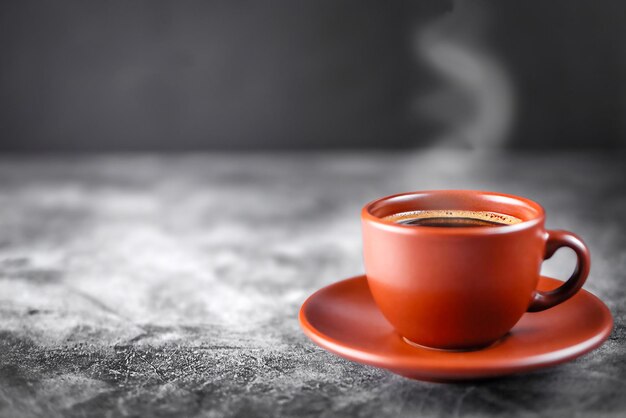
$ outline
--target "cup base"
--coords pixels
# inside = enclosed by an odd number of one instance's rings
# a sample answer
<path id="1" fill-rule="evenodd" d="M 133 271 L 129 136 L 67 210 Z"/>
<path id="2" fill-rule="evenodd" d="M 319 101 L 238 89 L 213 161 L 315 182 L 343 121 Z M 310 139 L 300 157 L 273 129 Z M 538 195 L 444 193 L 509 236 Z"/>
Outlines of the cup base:
<path id="1" fill-rule="evenodd" d="M 471 347 L 461 348 L 453 348 L 449 349 L 445 348 L 440 348 L 427 346 L 413 342 L 405 337 L 402 337 L 403 341 L 409 345 L 416 348 L 447 352 L 465 352 L 476 351 L 486 349 L 497 345 L 503 341 L 506 337 L 506 335 L 491 343 L 484 345 Z"/>

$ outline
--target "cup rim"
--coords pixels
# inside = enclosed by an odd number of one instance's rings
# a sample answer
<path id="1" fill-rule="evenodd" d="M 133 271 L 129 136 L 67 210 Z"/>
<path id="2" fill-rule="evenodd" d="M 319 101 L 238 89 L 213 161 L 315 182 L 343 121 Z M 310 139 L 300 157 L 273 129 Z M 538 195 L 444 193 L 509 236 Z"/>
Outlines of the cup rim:
<path id="1" fill-rule="evenodd" d="M 524 197 L 510 194 L 480 190 L 458 189 L 437 189 L 435 190 L 425 190 L 406 192 L 385 196 L 374 200 L 368 203 L 362 208 L 361 215 L 362 220 L 371 222 L 376 224 L 380 227 L 391 232 L 418 234 L 429 234 L 459 236 L 478 235 L 498 235 L 510 233 L 528 229 L 543 223 L 545 220 L 545 210 L 541 205 L 534 201 Z M 389 200 L 415 195 L 423 195 L 425 194 L 449 194 L 473 196 L 476 195 L 485 195 L 498 198 L 502 198 L 517 201 L 530 207 L 536 211 L 536 216 L 516 224 L 500 226 L 496 228 L 488 228 L 472 226 L 459 228 L 445 228 L 430 226 L 420 226 L 417 228 L 414 226 L 401 224 L 386 220 L 375 215 L 370 211 L 373 207 Z"/>

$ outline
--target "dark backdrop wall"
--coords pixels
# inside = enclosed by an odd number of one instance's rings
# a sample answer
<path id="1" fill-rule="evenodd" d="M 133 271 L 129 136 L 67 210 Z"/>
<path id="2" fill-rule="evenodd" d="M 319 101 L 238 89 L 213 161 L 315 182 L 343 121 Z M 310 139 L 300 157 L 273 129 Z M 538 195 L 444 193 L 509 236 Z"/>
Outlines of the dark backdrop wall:
<path id="1" fill-rule="evenodd" d="M 320 1 L 167 1 L 163 0 L 51 1 L 0 1 L 0 150 L 11 151 L 258 149 L 393 148 L 431 146 L 460 118 L 433 118 L 422 98 L 438 91 L 454 90 L 445 76 L 425 58 L 420 39 L 428 28 L 438 36 L 487 53 L 514 88 L 511 126 L 496 145 L 518 147 L 624 147 L 626 143 L 626 32 L 624 22 L 626 3 L 620 0 L 586 1 L 528 1 L 388 2 L 328 0 Z M 456 100 L 444 106 L 444 114 L 452 114 Z"/>

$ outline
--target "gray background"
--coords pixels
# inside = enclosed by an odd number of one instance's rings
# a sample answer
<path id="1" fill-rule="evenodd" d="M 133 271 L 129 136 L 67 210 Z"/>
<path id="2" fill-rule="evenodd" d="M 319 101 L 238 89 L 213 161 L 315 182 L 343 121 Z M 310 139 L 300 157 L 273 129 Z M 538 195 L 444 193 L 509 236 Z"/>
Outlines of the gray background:
<path id="1" fill-rule="evenodd" d="M 426 64 L 415 44 L 421 29 L 451 13 L 457 16 L 446 34 L 465 43 L 477 43 L 487 50 L 509 75 L 516 92 L 515 126 L 500 145 L 519 147 L 623 147 L 626 142 L 624 91 L 626 84 L 626 3 L 619 0 L 587 1 L 504 1 L 486 0 L 398 2 L 366 1 L 168 1 L 164 0 L 54 1 L 1 1 L 0 7 L 0 151 L 26 151 L 137 150 L 379 148 L 418 147 L 433 144 L 448 124 L 413 110 L 415 100 L 445 85 L 440 73 Z"/>

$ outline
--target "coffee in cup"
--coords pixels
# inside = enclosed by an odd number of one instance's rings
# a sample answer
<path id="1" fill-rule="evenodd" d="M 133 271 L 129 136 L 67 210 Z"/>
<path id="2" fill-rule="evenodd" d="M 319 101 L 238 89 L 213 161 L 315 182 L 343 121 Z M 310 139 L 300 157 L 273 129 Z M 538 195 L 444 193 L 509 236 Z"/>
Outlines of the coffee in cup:
<path id="1" fill-rule="evenodd" d="M 485 347 L 504 337 L 525 313 L 548 309 L 571 298 L 584 284 L 590 269 L 589 251 L 581 239 L 571 232 L 546 230 L 544 209 L 538 204 L 526 198 L 499 193 L 465 190 L 440 190 L 407 193 L 385 197 L 367 204 L 361 211 L 365 270 L 370 291 L 381 312 L 403 338 L 411 343 L 439 349 L 465 350 Z M 561 287 L 547 292 L 536 290 L 542 262 L 563 246 L 575 250 L 578 260 L 575 271 Z"/>
<path id="2" fill-rule="evenodd" d="M 514 216 L 492 212 L 484 211 L 473 211 L 448 209 L 442 210 L 422 210 L 403 212 L 387 216 L 382 219 L 405 225 L 421 226 L 444 227 L 456 228 L 459 227 L 492 227 L 517 224 L 522 221 Z"/>

